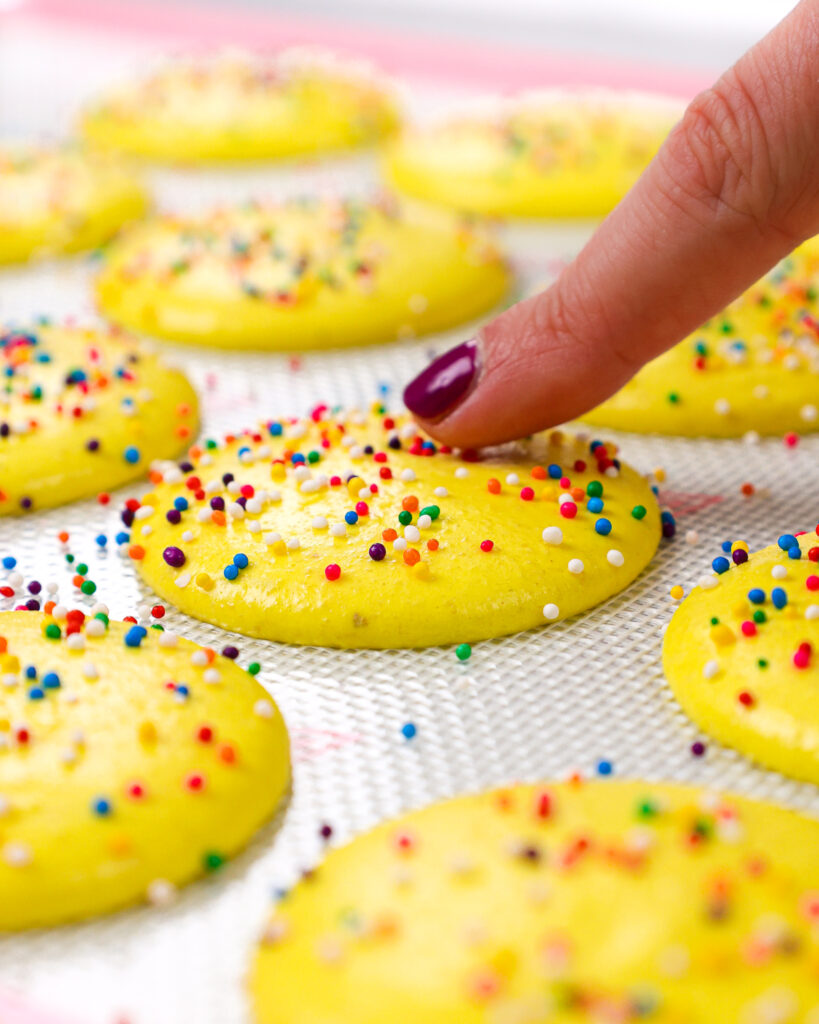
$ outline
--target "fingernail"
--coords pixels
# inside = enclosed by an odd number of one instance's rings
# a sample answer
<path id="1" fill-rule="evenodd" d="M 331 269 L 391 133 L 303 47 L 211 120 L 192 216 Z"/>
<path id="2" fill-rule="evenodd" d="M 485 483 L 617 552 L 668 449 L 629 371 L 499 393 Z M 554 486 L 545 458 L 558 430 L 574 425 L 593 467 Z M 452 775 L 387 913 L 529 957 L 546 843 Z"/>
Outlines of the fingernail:
<path id="1" fill-rule="evenodd" d="M 412 381 L 407 385 L 403 396 L 405 404 L 412 413 L 424 420 L 436 420 L 453 408 L 465 397 L 477 374 L 478 364 L 478 348 L 473 338 L 440 355 Z"/>

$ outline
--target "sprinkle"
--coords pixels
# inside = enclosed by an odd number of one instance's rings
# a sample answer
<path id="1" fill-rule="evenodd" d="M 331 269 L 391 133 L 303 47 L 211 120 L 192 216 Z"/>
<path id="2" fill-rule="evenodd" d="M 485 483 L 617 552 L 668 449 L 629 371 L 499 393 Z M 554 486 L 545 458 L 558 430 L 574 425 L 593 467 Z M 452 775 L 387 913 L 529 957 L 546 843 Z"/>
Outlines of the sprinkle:
<path id="1" fill-rule="evenodd" d="M 616 549 L 610 549 L 607 553 L 607 560 L 612 566 L 619 567 L 623 565 L 625 560 L 622 552 Z"/>
<path id="2" fill-rule="evenodd" d="M 169 546 L 164 549 L 163 554 L 164 561 L 170 566 L 174 568 L 179 568 L 184 565 L 186 561 L 186 557 L 184 553 L 180 548 L 173 546 Z"/>
<path id="3" fill-rule="evenodd" d="M 369 548 L 368 553 L 370 558 L 374 561 L 382 561 L 386 555 L 386 549 L 384 545 L 380 543 L 374 543 Z"/>
<path id="4" fill-rule="evenodd" d="M 340 566 L 334 563 L 326 565 L 324 572 L 326 577 L 330 581 L 337 581 L 341 575 L 341 570 Z"/>
<path id="5" fill-rule="evenodd" d="M 611 521 L 605 518 L 600 518 L 595 523 L 595 531 L 599 534 L 605 536 L 611 533 L 612 526 Z"/>
<path id="6" fill-rule="evenodd" d="M 563 534 L 561 529 L 556 526 L 549 526 L 544 529 L 542 533 L 542 538 L 545 543 L 552 545 L 560 545 L 563 541 Z"/>
<path id="7" fill-rule="evenodd" d="M 714 660 L 708 660 L 703 667 L 703 676 L 707 679 L 713 679 L 720 671 L 720 665 L 718 661 Z"/>
<path id="8" fill-rule="evenodd" d="M 401 731 L 402 734 L 406 740 L 411 740 L 417 735 L 417 727 L 411 722 L 407 722 L 402 726 Z"/>
<path id="9" fill-rule="evenodd" d="M 472 653 L 472 649 L 470 645 L 466 643 L 462 643 L 456 647 L 455 652 L 457 658 L 462 662 L 468 661 Z"/>
<path id="10" fill-rule="evenodd" d="M 144 627 L 137 625 L 133 625 L 127 632 L 124 638 L 124 642 L 127 647 L 138 648 L 141 644 L 142 640 L 146 637 L 147 631 Z"/>
<path id="11" fill-rule="evenodd" d="M 568 571 L 574 574 L 579 574 L 583 573 L 585 567 L 582 560 L 576 558 L 570 560 L 568 564 Z"/>
<path id="12" fill-rule="evenodd" d="M 550 621 L 557 620 L 560 614 L 558 606 L 552 602 L 544 606 L 543 613 L 544 618 Z"/>

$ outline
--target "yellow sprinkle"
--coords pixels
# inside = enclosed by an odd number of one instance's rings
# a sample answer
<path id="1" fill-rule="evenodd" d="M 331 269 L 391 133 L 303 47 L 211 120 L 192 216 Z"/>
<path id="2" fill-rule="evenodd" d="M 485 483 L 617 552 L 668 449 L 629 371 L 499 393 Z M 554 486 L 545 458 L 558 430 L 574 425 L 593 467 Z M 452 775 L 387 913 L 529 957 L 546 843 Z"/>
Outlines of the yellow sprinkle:
<path id="1" fill-rule="evenodd" d="M 357 477 L 353 477 L 347 484 L 347 489 L 350 494 L 357 497 L 359 492 L 364 485 L 363 480 Z"/>
<path id="2" fill-rule="evenodd" d="M 732 553 L 738 550 L 742 550 L 748 553 L 749 551 L 749 546 L 747 542 L 740 540 L 733 542 L 731 549 Z"/>
<path id="3" fill-rule="evenodd" d="M 653 473 L 655 480 L 659 483 L 663 483 L 666 479 L 666 472 L 663 467 L 659 467 L 654 469 Z"/>
<path id="4" fill-rule="evenodd" d="M 735 642 L 735 636 L 732 630 L 723 623 L 721 623 L 711 627 L 710 634 L 711 640 L 718 646 L 726 646 Z"/>
<path id="5" fill-rule="evenodd" d="M 20 664 L 18 656 L 10 654 L 4 654 L 0 660 L 0 665 L 5 672 L 14 673 L 19 672 Z"/>
<path id="6" fill-rule="evenodd" d="M 555 485 L 549 485 L 542 490 L 541 495 L 542 499 L 548 501 L 556 501 L 559 495 L 560 491 Z"/>
<path id="7" fill-rule="evenodd" d="M 670 591 L 670 596 L 675 600 L 680 600 L 684 595 L 684 590 L 682 586 L 678 585 L 674 585 Z"/>
<path id="8" fill-rule="evenodd" d="M 412 568 L 412 575 L 418 579 L 425 580 L 430 578 L 430 572 L 428 564 L 422 561 L 415 564 Z"/>
<path id="9" fill-rule="evenodd" d="M 138 735 L 140 742 L 144 744 L 152 744 L 156 742 L 157 738 L 157 731 L 155 725 L 149 721 L 144 721 L 139 725 Z"/>
<path id="10" fill-rule="evenodd" d="M 271 477 L 276 480 L 281 480 L 285 478 L 286 474 L 285 466 L 281 463 L 273 463 L 271 470 Z"/>
<path id="11" fill-rule="evenodd" d="M 140 500 L 142 505 L 158 506 L 158 497 L 157 493 L 152 491 L 143 496 Z"/>
<path id="12" fill-rule="evenodd" d="M 206 572 L 200 572 L 196 577 L 195 582 L 200 588 L 206 591 L 212 590 L 214 586 L 214 581 Z"/>
<path id="13" fill-rule="evenodd" d="M 116 858 L 124 857 L 130 854 L 133 849 L 133 841 L 128 835 L 119 835 L 111 838 L 108 845 L 109 851 L 112 856 Z"/>
<path id="14" fill-rule="evenodd" d="M 273 553 L 277 555 L 282 555 L 286 554 L 287 550 L 286 543 L 282 540 L 278 540 L 272 546 Z"/>

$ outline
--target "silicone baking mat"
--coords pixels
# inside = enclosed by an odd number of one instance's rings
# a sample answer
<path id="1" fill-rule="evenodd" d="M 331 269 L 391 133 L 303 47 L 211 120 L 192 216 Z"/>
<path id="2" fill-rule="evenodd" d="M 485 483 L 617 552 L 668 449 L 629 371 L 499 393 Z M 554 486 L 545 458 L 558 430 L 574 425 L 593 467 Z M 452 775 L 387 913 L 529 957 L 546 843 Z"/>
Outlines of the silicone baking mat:
<path id="1" fill-rule="evenodd" d="M 677 581 L 690 586 L 707 567 L 722 540 L 740 536 L 758 547 L 785 530 L 813 529 L 819 512 L 818 439 L 805 438 L 792 450 L 776 439 L 755 444 L 619 436 L 623 456 L 642 471 L 666 470 L 661 498 L 677 517 L 678 533 L 629 591 L 569 622 L 475 646 L 471 660 L 460 664 L 452 650 L 349 652 L 281 646 L 231 635 L 168 610 L 166 625 L 216 649 L 235 642 L 242 663 L 261 662 L 259 679 L 279 703 L 290 729 L 294 766 L 293 796 L 279 820 L 218 875 L 182 891 L 173 907 L 130 910 L 93 923 L 0 939 L 0 985 L 57 1014 L 57 1024 L 243 1024 L 248 1020 L 244 979 L 252 948 L 276 892 L 292 885 L 321 855 L 320 827 L 329 823 L 339 843 L 384 818 L 440 798 L 518 780 L 554 777 L 576 770 L 594 775 L 600 758 L 611 762 L 615 775 L 679 779 L 765 797 L 819 814 L 818 790 L 763 770 L 709 740 L 704 757 L 693 757 L 690 744 L 701 737 L 675 704 L 661 674 L 661 635 L 674 607 L 668 592 Z M 262 417 L 305 414 L 317 401 L 365 407 L 375 399 L 397 405 L 402 384 L 434 353 L 468 332 L 466 328 L 445 337 L 317 356 L 233 355 L 163 345 L 166 355 L 188 370 L 202 397 L 205 436 L 243 427 Z M 114 545 L 121 494 L 106 509 L 93 501 L 0 523 L 0 554 L 14 554 L 25 577 L 58 584 L 62 600 L 76 606 L 104 600 L 116 616 L 148 610 L 155 601 Z M 368 157 L 314 167 L 259 174 L 159 174 L 154 181 L 159 205 L 166 208 L 247 194 L 282 194 L 306 187 L 367 190 L 377 181 Z M 0 274 L 0 320 L 46 314 L 93 318 L 88 286 L 94 263 L 80 261 Z M 589 234 L 585 224 L 555 228 L 523 226 L 507 233 L 522 290 L 546 280 Z M 99 592 L 89 600 L 74 590 L 64 556 L 68 549 L 88 563 Z M 0 1022 L 47 1022 L 0 998 Z M 457 97 L 442 89 L 414 90 L 415 102 L 437 107 Z M 414 740 L 404 740 L 400 728 L 409 721 L 418 727 Z M 110 538 L 106 552 L 94 540 L 102 532 Z M 750 499 L 739 490 L 748 481 L 756 488 Z M 71 535 L 66 548 L 56 537 L 62 529 Z"/>

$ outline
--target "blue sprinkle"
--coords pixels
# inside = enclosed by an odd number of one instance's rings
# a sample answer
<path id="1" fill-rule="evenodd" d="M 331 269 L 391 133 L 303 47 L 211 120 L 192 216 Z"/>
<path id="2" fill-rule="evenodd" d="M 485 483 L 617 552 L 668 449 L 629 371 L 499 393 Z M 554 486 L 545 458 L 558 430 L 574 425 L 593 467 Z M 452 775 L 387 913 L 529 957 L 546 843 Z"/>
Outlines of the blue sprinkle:
<path id="1" fill-rule="evenodd" d="M 128 463 L 133 464 L 137 463 L 140 458 L 140 454 L 139 449 L 134 446 L 128 446 L 123 453 L 124 458 Z"/>
<path id="2" fill-rule="evenodd" d="M 730 554 L 732 550 L 732 541 L 729 540 L 722 542 L 721 547 L 724 553 Z"/>
<path id="3" fill-rule="evenodd" d="M 795 544 L 788 549 L 787 553 L 789 558 L 793 560 L 799 560 L 801 557 L 801 550 L 798 544 Z"/>
<path id="4" fill-rule="evenodd" d="M 44 699 L 45 695 L 45 691 L 40 687 L 32 687 L 28 692 L 29 699 L 34 700 L 40 700 Z"/>
<path id="5" fill-rule="evenodd" d="M 787 551 L 797 544 L 795 536 L 788 534 L 784 534 L 779 537 L 777 542 L 780 549 Z"/>
<path id="6" fill-rule="evenodd" d="M 111 801 L 104 797 L 98 797 L 92 800 L 91 807 L 93 813 L 99 816 L 107 816 L 111 814 L 112 810 Z"/>
<path id="7" fill-rule="evenodd" d="M 175 690 L 176 694 L 184 698 L 188 697 L 190 692 L 188 686 L 184 684 L 178 684 Z"/>
<path id="8" fill-rule="evenodd" d="M 358 522 L 359 516 L 355 511 L 350 510 L 346 513 L 344 517 L 346 523 L 350 525 L 354 525 Z"/>
<path id="9" fill-rule="evenodd" d="M 730 567 L 730 562 L 724 557 L 721 556 L 714 559 L 712 563 L 712 568 L 716 573 L 721 574 L 725 573 Z"/>
<path id="10" fill-rule="evenodd" d="M 251 448 L 246 445 L 242 446 L 238 449 L 237 455 L 241 458 L 242 455 L 251 452 Z"/>
<path id="11" fill-rule="evenodd" d="M 306 458 L 303 453 L 297 453 L 292 454 L 291 461 L 293 465 L 298 465 L 306 463 Z"/>
<path id="12" fill-rule="evenodd" d="M 597 762 L 596 769 L 598 774 L 602 776 L 610 776 L 613 772 L 613 763 L 607 760 L 603 759 Z"/>
<path id="13" fill-rule="evenodd" d="M 603 499 L 596 497 L 588 499 L 587 506 L 588 511 L 594 514 L 598 514 L 603 510 L 604 504 Z"/>
<path id="14" fill-rule="evenodd" d="M 787 592 L 782 587 L 776 587 L 771 592 L 771 598 L 772 602 L 777 609 L 782 609 L 788 604 Z"/>
<path id="15" fill-rule="evenodd" d="M 189 503 L 185 497 L 180 496 L 174 499 L 174 506 L 177 510 L 182 511 L 189 509 Z"/>
<path id="16" fill-rule="evenodd" d="M 235 564 L 229 564 L 224 568 L 223 573 L 224 577 L 229 580 L 235 580 L 239 574 L 239 570 Z"/>
<path id="17" fill-rule="evenodd" d="M 138 648 L 147 634 L 147 630 L 143 627 L 138 625 L 132 625 L 125 635 L 124 640 L 126 646 Z"/>
<path id="18" fill-rule="evenodd" d="M 25 674 L 26 678 L 31 679 L 37 679 L 37 670 L 35 666 L 31 665 L 25 668 Z"/>
<path id="19" fill-rule="evenodd" d="M 104 534 L 99 534 L 95 539 L 98 546 L 102 548 L 106 547 L 107 543 L 107 536 Z"/>
<path id="20" fill-rule="evenodd" d="M 276 437 L 281 436 L 283 432 L 283 428 L 280 423 L 276 422 L 277 423 L 271 423 L 269 427 L 269 432 L 272 436 Z"/>
<path id="21" fill-rule="evenodd" d="M 121 531 L 116 534 L 115 539 L 116 543 L 119 545 L 129 542 L 130 538 L 130 533 L 123 531 Z"/>
<path id="22" fill-rule="evenodd" d="M 548 474 L 551 479 L 559 479 L 563 476 L 562 470 L 560 466 L 556 464 L 551 464 L 548 468 Z"/>
<path id="23" fill-rule="evenodd" d="M 11 570 L 17 565 L 17 561 L 15 557 L 7 556 L 2 559 L 2 564 L 4 569 Z"/>
<path id="24" fill-rule="evenodd" d="M 757 604 L 765 603 L 766 595 L 764 590 L 760 588 L 753 588 L 748 593 L 748 598 L 752 603 Z"/>
<path id="25" fill-rule="evenodd" d="M 611 522 L 605 518 L 600 518 L 595 523 L 595 531 L 599 534 L 605 536 L 611 532 L 612 526 Z"/>
<path id="26" fill-rule="evenodd" d="M 47 672 L 42 678 L 42 686 L 48 689 L 56 689 L 60 687 L 60 680 L 58 674 L 54 672 Z"/>
<path id="27" fill-rule="evenodd" d="M 401 732 L 405 739 L 410 740 L 416 736 L 417 732 L 417 729 L 413 722 L 408 722 L 401 727 Z"/>
<path id="28" fill-rule="evenodd" d="M 233 559 L 233 564 L 240 569 L 243 569 L 247 567 L 249 563 L 249 560 L 247 555 L 243 553 L 237 553 Z"/>

